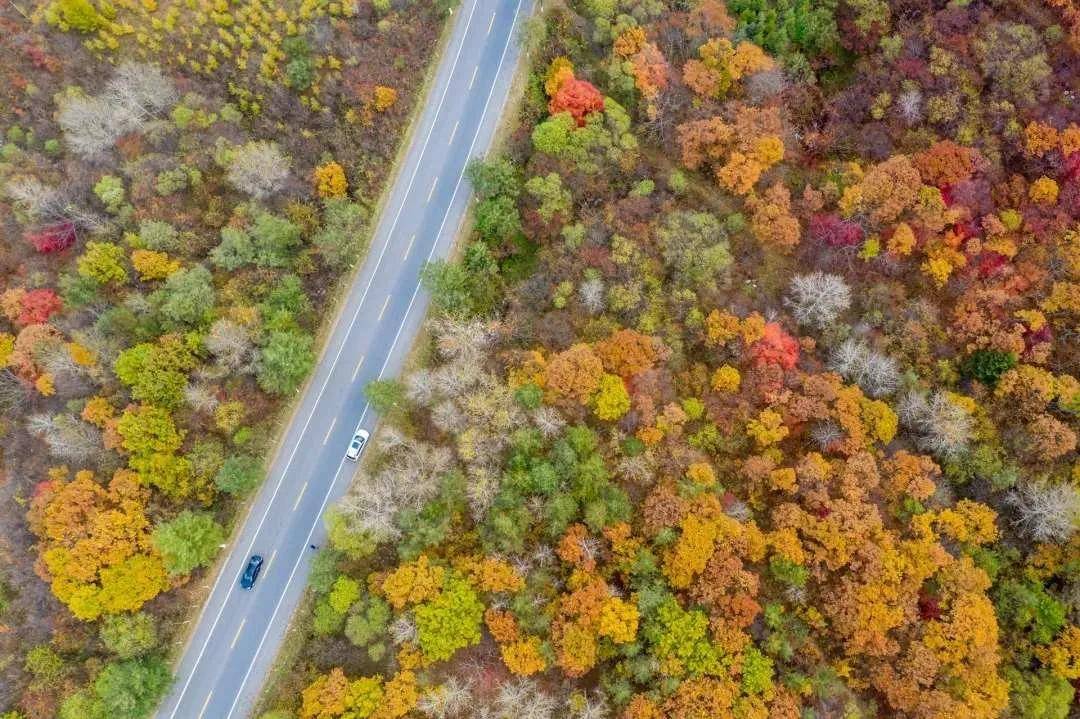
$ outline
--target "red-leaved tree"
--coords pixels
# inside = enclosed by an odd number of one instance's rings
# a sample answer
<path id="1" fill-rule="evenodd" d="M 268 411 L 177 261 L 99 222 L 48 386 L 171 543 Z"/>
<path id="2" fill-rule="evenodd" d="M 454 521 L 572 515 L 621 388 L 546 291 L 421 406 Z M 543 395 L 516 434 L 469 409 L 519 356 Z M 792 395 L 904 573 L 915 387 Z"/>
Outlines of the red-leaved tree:
<path id="1" fill-rule="evenodd" d="M 549 103 L 549 110 L 552 115 L 561 112 L 568 112 L 572 115 L 579 126 L 584 125 L 585 119 L 589 113 L 602 111 L 604 107 L 603 97 L 596 87 L 587 81 L 575 78 L 571 78 L 564 81 Z"/>
<path id="2" fill-rule="evenodd" d="M 815 241 L 833 247 L 849 247 L 861 244 L 863 237 L 862 228 L 856 223 L 831 214 L 816 214 L 810 218 L 807 226 L 809 236 Z"/>
<path id="3" fill-rule="evenodd" d="M 72 246 L 76 240 L 76 227 L 73 222 L 65 221 L 42 227 L 35 231 L 27 233 L 25 238 L 39 253 L 48 254 L 64 250 Z"/>
<path id="4" fill-rule="evenodd" d="M 63 307 L 63 303 L 60 297 L 52 290 L 44 288 L 39 288 L 26 292 L 20 299 L 21 310 L 16 321 L 21 326 L 46 323 L 51 316 L 61 311 Z"/>
<path id="5" fill-rule="evenodd" d="M 776 323 L 769 323 L 764 326 L 762 338 L 750 347 L 750 352 L 757 364 L 774 364 L 786 369 L 793 369 L 799 357 L 799 346 L 797 341 L 787 333 Z"/>

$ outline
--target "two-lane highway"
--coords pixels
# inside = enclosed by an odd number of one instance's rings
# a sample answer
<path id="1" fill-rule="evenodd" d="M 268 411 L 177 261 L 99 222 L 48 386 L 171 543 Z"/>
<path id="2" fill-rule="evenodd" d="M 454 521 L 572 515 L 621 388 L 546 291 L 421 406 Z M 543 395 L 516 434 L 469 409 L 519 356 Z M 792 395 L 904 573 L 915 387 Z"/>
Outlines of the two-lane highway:
<path id="1" fill-rule="evenodd" d="M 471 194 L 462 174 L 471 158 L 484 154 L 491 143 L 518 61 L 517 29 L 532 10 L 533 0 L 466 0 L 455 12 L 454 27 L 405 159 L 375 231 L 368 255 L 341 308 L 322 357 L 249 514 L 217 579 L 177 668 L 175 687 L 158 711 L 158 719 L 239 719 L 249 715 L 303 592 L 313 552 L 308 545 L 322 545 L 326 537 L 321 518 L 328 504 L 344 494 L 357 467 L 343 456 L 356 427 L 372 428 L 376 419 L 362 395 L 368 381 L 397 374 L 423 319 L 428 299 L 419 286 L 418 274 L 425 261 L 448 254 Z M 262 554 L 265 562 L 256 586 L 249 592 L 238 587 L 238 578 L 251 554 Z"/>

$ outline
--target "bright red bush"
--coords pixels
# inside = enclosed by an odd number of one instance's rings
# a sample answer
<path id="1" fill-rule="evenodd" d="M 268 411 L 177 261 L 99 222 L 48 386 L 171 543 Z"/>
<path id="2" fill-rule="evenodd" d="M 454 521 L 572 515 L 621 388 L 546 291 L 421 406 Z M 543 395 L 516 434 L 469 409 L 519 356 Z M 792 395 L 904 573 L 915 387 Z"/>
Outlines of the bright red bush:
<path id="1" fill-rule="evenodd" d="M 57 223 L 40 228 L 34 232 L 27 233 L 25 237 L 38 253 L 49 254 L 64 250 L 72 246 L 76 240 L 76 226 L 70 221 Z"/>
<path id="2" fill-rule="evenodd" d="M 979 277 L 983 279 L 995 276 L 1009 263 L 1008 257 L 995 252 L 986 252 L 980 256 L 977 265 Z"/>
<path id="3" fill-rule="evenodd" d="M 750 352 L 756 363 L 761 364 L 774 364 L 786 369 L 792 369 L 797 362 L 799 355 L 799 345 L 797 341 L 783 330 L 777 323 L 767 323 L 763 330 L 763 337 L 750 347 Z"/>
<path id="4" fill-rule="evenodd" d="M 808 231 L 812 240 L 834 247 L 847 247 L 859 245 L 863 239 L 863 230 L 857 223 L 843 219 L 835 215 L 829 214 L 816 214 L 810 218 L 808 225 Z"/>
<path id="5" fill-rule="evenodd" d="M 549 102 L 549 113 L 554 114 L 561 112 L 568 112 L 572 115 L 579 126 L 584 125 L 585 118 L 589 113 L 602 111 L 604 106 L 603 96 L 592 84 L 585 80 L 572 78 L 563 82 L 559 89 Z"/>

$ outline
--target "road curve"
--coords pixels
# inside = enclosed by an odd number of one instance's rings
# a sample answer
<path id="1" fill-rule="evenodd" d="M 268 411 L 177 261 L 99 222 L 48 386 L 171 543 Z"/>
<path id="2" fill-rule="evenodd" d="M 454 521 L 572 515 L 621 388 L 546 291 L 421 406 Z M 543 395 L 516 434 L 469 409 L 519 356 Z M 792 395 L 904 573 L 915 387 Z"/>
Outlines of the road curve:
<path id="1" fill-rule="evenodd" d="M 326 535 L 320 518 L 328 505 L 344 493 L 352 479 L 356 465 L 343 459 L 346 447 L 356 427 L 372 427 L 376 420 L 361 391 L 370 380 L 398 373 L 425 314 L 428 299 L 419 287 L 418 272 L 426 260 L 448 254 L 470 198 L 470 189 L 462 174 L 470 159 L 487 151 L 506 100 L 519 56 L 517 30 L 532 10 L 534 0 L 466 0 L 454 13 L 454 27 L 406 155 L 376 229 L 364 264 L 349 290 L 323 354 L 271 466 L 270 471 L 219 574 L 176 669 L 177 681 L 156 715 L 158 719 L 240 719 L 250 714 L 305 587 L 313 552 L 308 545 L 322 545 Z M 238 585 L 238 578 L 251 554 L 261 554 L 266 562 L 254 590 L 244 591 Z"/>

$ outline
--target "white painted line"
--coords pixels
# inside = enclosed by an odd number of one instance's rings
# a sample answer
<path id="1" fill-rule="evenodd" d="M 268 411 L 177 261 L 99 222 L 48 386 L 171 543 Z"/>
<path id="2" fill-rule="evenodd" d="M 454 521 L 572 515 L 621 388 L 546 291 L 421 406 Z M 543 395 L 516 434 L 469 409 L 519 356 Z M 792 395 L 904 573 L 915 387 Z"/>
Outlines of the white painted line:
<path id="1" fill-rule="evenodd" d="M 337 417 L 334 417 L 331 422 L 330 426 L 327 431 L 323 441 L 323 445 L 326 445 L 331 434 L 335 426 Z"/>
<path id="2" fill-rule="evenodd" d="M 212 689 L 208 694 L 206 699 L 198 715 L 198 719 L 202 719 L 205 713 L 212 696 L 213 692 Z"/>
<path id="3" fill-rule="evenodd" d="M 413 244 L 415 240 L 415 233 L 410 238 L 409 242 L 403 257 L 403 261 L 407 259 L 411 251 Z"/>
<path id="4" fill-rule="evenodd" d="M 493 13 L 486 32 L 485 35 L 489 35 L 493 27 L 497 14 L 498 13 Z"/>
<path id="5" fill-rule="evenodd" d="M 386 310 L 392 295 L 388 294 L 380 311 L 377 318 L 377 321 L 381 321 Z"/>
<path id="6" fill-rule="evenodd" d="M 455 74 L 478 2 L 473 2 L 462 32 L 462 40 L 458 47 L 439 101 L 423 144 L 420 148 L 409 180 L 379 254 L 351 321 L 348 326 L 352 326 L 362 311 L 364 302 L 380 266 L 420 169 L 427 148 L 444 106 L 451 84 L 448 80 Z M 169 719 L 175 719 L 187 690 L 208 647 L 236 585 L 230 581 L 228 589 L 188 675 L 177 697 L 175 706 L 169 715 Z M 275 498 L 280 490 L 291 464 L 300 448 L 301 442 L 297 440 L 266 506 L 245 553 L 238 555 L 241 559 L 250 555 L 259 534 L 270 513 Z M 325 378 L 316 396 L 311 410 L 300 433 L 302 439 L 315 415 L 318 404 L 330 381 L 333 371 L 343 352 L 346 343 L 343 339 L 329 367 Z M 210 596 L 200 612 L 196 623 L 200 623 L 227 572 L 224 566 L 214 583 Z M 332 337 L 340 323 L 340 313 L 330 331 Z"/>
<path id="7" fill-rule="evenodd" d="M 294 503 L 292 510 L 294 512 L 296 511 L 305 492 L 309 482 L 306 481 L 300 491 Z"/>
<path id="8" fill-rule="evenodd" d="M 430 203 L 438 183 L 439 178 L 437 176 L 433 182 L 432 186 L 426 201 L 428 203 Z"/>
<path id="9" fill-rule="evenodd" d="M 332 495 L 339 475 L 346 462 L 342 459 L 333 479 L 329 485 L 315 522 L 309 531 L 305 544 L 310 544 L 311 540 Z M 422 285 L 417 283 L 405 315 L 380 371 L 378 377 L 381 378 L 389 362 Z M 275 625 L 276 618 L 286 597 L 285 593 L 281 594 L 254 655 L 260 657 L 271 627 Z M 239 687 L 230 710 L 224 719 L 232 719 L 255 665 L 254 660 L 249 666 Z M 484 109 L 470 145 L 469 155 L 471 156 L 490 105 L 495 86 L 494 82 L 489 90 Z M 464 171 L 458 179 L 436 238 L 440 237 L 464 177 Z M 285 585 L 290 586 L 304 558 L 304 554 L 300 554 Z M 511 38 L 504 47 L 495 76 L 499 76 L 512 40 Z M 512 27 L 516 27 L 522 0 L 517 0 Z M 362 424 L 370 407 L 370 403 L 366 403 L 357 426 Z M 429 262 L 438 247 L 437 239 L 427 257 Z"/>
<path id="10" fill-rule="evenodd" d="M 241 622 L 238 628 L 230 645 L 230 651 L 234 648 L 243 630 L 244 626 L 246 622 L 246 616 Z"/>
<path id="11" fill-rule="evenodd" d="M 273 562 L 279 550 L 275 549 L 265 567 L 265 571 L 268 571 Z"/>
<path id="12" fill-rule="evenodd" d="M 454 123 L 455 124 L 452 130 L 448 143 L 448 145 L 452 145 L 458 129 L 460 122 L 460 120 Z"/>
<path id="13" fill-rule="evenodd" d="M 351 380 L 351 382 L 355 382 L 357 376 L 363 364 L 365 358 L 362 354 L 354 370 Z"/>
<path id="14" fill-rule="evenodd" d="M 479 69 L 479 65 L 477 65 L 473 72 L 467 89 L 471 90 L 472 89 Z"/>

